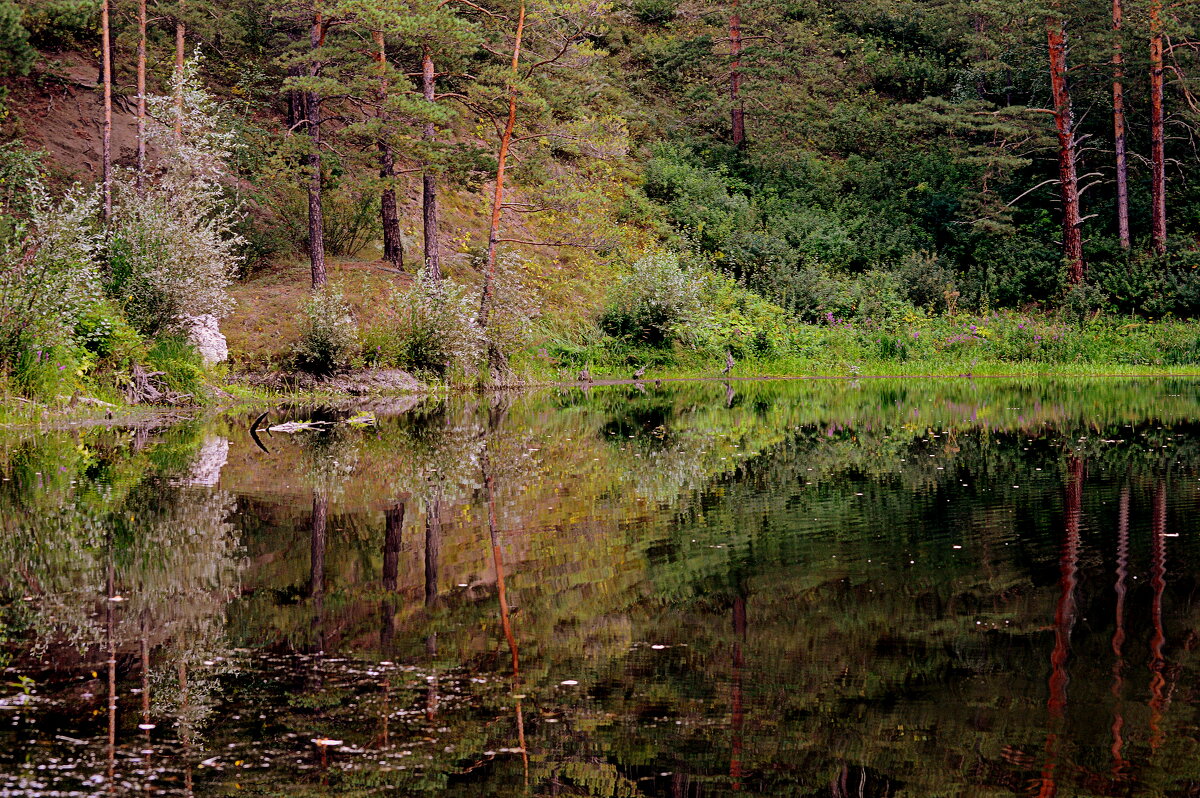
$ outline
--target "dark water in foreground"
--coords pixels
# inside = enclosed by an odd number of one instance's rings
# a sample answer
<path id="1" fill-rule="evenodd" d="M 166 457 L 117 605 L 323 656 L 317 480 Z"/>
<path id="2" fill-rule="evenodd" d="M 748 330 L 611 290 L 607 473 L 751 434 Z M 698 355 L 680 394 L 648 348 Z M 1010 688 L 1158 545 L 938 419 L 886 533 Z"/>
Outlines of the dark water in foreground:
<path id="1" fill-rule="evenodd" d="M 466 795 L 663 796 L 1200 795 L 1200 556 L 1196 517 L 1200 488 L 1200 381 L 1036 382 L 915 380 L 625 387 L 378 409 L 376 423 L 337 423 L 315 431 L 261 433 L 262 449 L 246 433 L 256 413 L 147 431 L 86 431 L 0 437 L 0 776 L 0 795 Z M 348 420 L 358 409 L 276 412 L 271 420 Z"/>

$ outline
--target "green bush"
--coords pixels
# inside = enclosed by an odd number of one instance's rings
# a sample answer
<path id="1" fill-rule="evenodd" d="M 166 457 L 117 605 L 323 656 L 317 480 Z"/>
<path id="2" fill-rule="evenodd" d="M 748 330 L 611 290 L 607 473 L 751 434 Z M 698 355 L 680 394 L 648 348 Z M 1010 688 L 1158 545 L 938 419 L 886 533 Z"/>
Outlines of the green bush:
<path id="1" fill-rule="evenodd" d="M 67 343 L 53 343 L 31 335 L 23 339 L 9 362 L 8 376 L 11 386 L 21 394 L 46 400 L 52 400 L 60 396 L 69 395 L 74 391 L 79 379 L 90 365 L 84 353 Z"/>
<path id="2" fill-rule="evenodd" d="M 199 397 L 203 391 L 203 380 L 204 372 L 201 357 L 194 347 L 186 338 L 176 335 L 163 335 L 155 341 L 147 354 L 147 364 L 155 371 L 163 372 L 162 379 L 170 390 Z"/>
<path id="3" fill-rule="evenodd" d="M 73 337 L 79 346 L 100 360 L 107 361 L 116 366 L 126 366 L 139 357 L 143 347 L 142 339 L 123 317 L 106 302 L 97 302 L 81 312 L 75 323 Z"/>
<path id="4" fill-rule="evenodd" d="M 21 8 L 9 0 L 0 0 L 0 77 L 27 74 L 36 57 L 36 52 L 29 44 L 29 31 L 23 23 Z"/>
<path id="5" fill-rule="evenodd" d="M 303 319 L 300 338 L 294 352 L 296 364 L 299 368 L 310 373 L 321 375 L 333 374 L 348 367 L 352 358 L 359 352 L 358 333 L 353 314 L 340 289 L 330 284 L 321 289 L 314 291 L 303 306 Z"/>
<path id="6" fill-rule="evenodd" d="M 684 325 L 701 323 L 703 310 L 701 296 L 703 281 L 683 268 L 677 255 L 673 253 L 659 253 L 644 257 L 635 264 L 630 274 L 614 286 L 599 320 L 600 327 L 608 335 L 642 345 L 663 346 L 679 340 Z"/>
<path id="7" fill-rule="evenodd" d="M 678 7 L 678 0 L 632 0 L 629 6 L 635 17 L 644 24 L 653 25 L 661 25 L 671 21 L 675 17 Z"/>
<path id="8" fill-rule="evenodd" d="M 749 290 L 729 277 L 710 272 L 701 275 L 699 301 L 702 311 L 695 319 L 687 320 L 678 327 L 683 341 L 711 355 L 718 356 L 727 351 L 739 359 L 749 357 L 770 357 L 784 354 L 792 347 L 794 340 L 794 321 L 787 311 Z"/>
<path id="9" fill-rule="evenodd" d="M 70 49 L 97 40 L 100 4 L 97 0 L 26 0 L 22 3 L 24 10 L 23 24 L 29 30 L 31 42 L 38 47 L 46 49 Z"/>
<path id="10" fill-rule="evenodd" d="M 894 273 L 900 285 L 899 289 L 904 299 L 916 307 L 932 312 L 946 311 L 954 297 L 958 296 L 955 275 L 951 270 L 945 267 L 939 257 L 926 251 L 909 253 L 895 268 Z"/>

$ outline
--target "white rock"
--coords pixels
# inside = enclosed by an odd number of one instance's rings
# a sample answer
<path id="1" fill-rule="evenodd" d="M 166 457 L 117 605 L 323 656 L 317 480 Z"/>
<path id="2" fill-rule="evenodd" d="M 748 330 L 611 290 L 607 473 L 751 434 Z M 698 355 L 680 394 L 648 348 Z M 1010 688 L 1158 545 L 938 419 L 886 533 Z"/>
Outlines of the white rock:
<path id="1" fill-rule="evenodd" d="M 197 349 L 206 365 L 222 362 L 228 359 L 228 348 L 226 338 L 220 331 L 217 318 L 209 313 L 197 316 L 186 316 L 181 319 L 180 323 L 188 338 Z"/>
<path id="2" fill-rule="evenodd" d="M 175 485 L 216 486 L 219 482 L 221 470 L 227 464 L 230 445 L 228 439 L 221 436 L 206 436 L 200 449 L 187 474 L 170 482 Z"/>

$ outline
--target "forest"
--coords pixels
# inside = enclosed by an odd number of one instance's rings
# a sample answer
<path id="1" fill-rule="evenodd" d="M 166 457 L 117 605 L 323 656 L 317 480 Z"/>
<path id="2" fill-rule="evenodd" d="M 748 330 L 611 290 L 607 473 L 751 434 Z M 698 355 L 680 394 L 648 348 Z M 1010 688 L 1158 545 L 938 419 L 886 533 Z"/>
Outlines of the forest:
<path id="1" fill-rule="evenodd" d="M 6 394 L 49 405 L 79 401 L 185 403 L 231 392 L 334 386 L 337 374 L 403 371 L 426 383 L 473 385 L 719 374 L 1016 373 L 1186 370 L 1200 361 L 1200 186 L 1196 185 L 1200 5 L 1158 0 L 729 0 L 723 4 L 675 0 L 0 0 L 0 369 Z"/>

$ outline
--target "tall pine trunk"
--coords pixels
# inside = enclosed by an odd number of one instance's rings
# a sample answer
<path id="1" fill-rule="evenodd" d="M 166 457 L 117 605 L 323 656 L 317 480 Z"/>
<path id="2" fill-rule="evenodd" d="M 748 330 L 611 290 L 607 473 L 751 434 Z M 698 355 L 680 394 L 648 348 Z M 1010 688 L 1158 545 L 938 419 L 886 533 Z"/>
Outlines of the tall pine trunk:
<path id="1" fill-rule="evenodd" d="M 1126 142 L 1126 125 L 1123 81 L 1125 76 L 1123 50 L 1121 39 L 1123 23 L 1123 0 L 1113 0 L 1112 14 L 1114 39 L 1112 60 L 1113 74 L 1113 116 L 1116 169 L 1117 217 L 1120 246 L 1126 250 L 1131 248 L 1131 240 L 1129 224 L 1128 177 Z"/>
<path id="2" fill-rule="evenodd" d="M 437 177 L 427 164 L 422 177 L 422 205 L 424 248 L 424 262 L 427 277 L 438 283 L 442 278 L 440 267 L 440 242 L 437 206 Z M 430 50 L 427 46 L 423 51 L 422 64 L 422 85 L 424 99 L 431 104 L 436 101 L 436 75 Z M 426 121 L 422 136 L 425 143 L 432 144 L 436 137 L 436 129 L 433 121 Z"/>
<path id="3" fill-rule="evenodd" d="M 110 222 L 112 214 L 112 155 L 111 150 L 112 128 L 112 62 L 111 51 L 110 6 L 109 0 L 103 0 L 101 7 L 101 40 L 103 111 L 102 152 L 102 188 L 103 218 L 106 225 Z"/>
<path id="4" fill-rule="evenodd" d="M 392 151 L 385 134 L 381 133 L 377 143 L 380 155 L 380 177 L 384 184 L 381 194 L 381 202 L 380 209 L 384 248 L 384 257 L 395 269 L 402 269 L 404 265 L 404 255 L 395 189 L 393 183 L 395 175 L 394 159 Z M 377 60 L 381 73 L 380 96 L 380 122 L 386 123 L 384 108 L 388 94 L 388 84 L 386 76 L 386 51 L 383 31 L 374 31 L 373 35 L 377 46 Z"/>
<path id="5" fill-rule="evenodd" d="M 145 101 L 146 85 L 146 47 L 147 25 L 147 0 L 138 0 L 138 29 L 139 33 L 137 57 L 136 145 L 137 149 L 136 160 L 135 189 L 140 197 L 144 190 L 144 175 L 146 163 L 145 128 L 146 105 Z"/>
<path id="6" fill-rule="evenodd" d="M 732 5 L 729 26 L 729 31 L 731 58 L 730 85 L 732 142 L 739 149 L 745 147 L 745 134 L 744 107 L 741 97 L 741 61 L 742 45 L 739 0 L 732 0 Z"/>
<path id="7" fill-rule="evenodd" d="M 182 78 L 185 60 L 185 35 L 186 31 L 183 16 L 185 8 L 185 0 L 178 0 L 175 30 L 175 95 L 176 115 L 174 129 L 174 134 L 177 145 L 182 141 L 182 124 L 184 105 Z"/>
<path id="8" fill-rule="evenodd" d="M 486 328 L 493 301 L 494 285 L 500 222 L 503 208 L 505 169 L 516 117 L 517 84 L 519 63 L 525 19 L 525 3 L 521 1 L 511 66 L 508 113 L 499 148 L 497 172 L 489 231 L 489 235 L 480 310 L 478 321 L 480 328 Z M 499 353 L 494 351 L 494 347 L 489 347 L 489 364 L 494 368 L 499 366 Z"/>
<path id="9" fill-rule="evenodd" d="M 1046 19 L 1054 118 L 1058 137 L 1059 180 L 1063 212 L 1063 247 L 1064 259 L 1067 263 L 1069 283 L 1076 284 L 1082 283 L 1084 271 L 1079 191 L 1076 167 L 1076 146 L 1072 105 L 1067 80 L 1067 49 L 1064 23 L 1061 18 L 1052 16 Z"/>
<path id="10" fill-rule="evenodd" d="M 307 117 L 307 127 L 310 137 L 310 151 L 307 158 L 309 167 L 308 208 L 309 243 L 312 289 L 319 289 L 327 283 L 325 255 L 322 198 L 322 180 L 320 150 L 321 139 L 320 98 L 314 90 L 309 89 L 306 93 L 305 101 Z M 321 69 L 315 55 L 322 42 L 322 25 L 320 13 L 314 11 L 310 40 L 312 59 L 309 68 L 309 76 L 315 79 Z"/>
<path id="11" fill-rule="evenodd" d="M 1150 7 L 1150 24 L 1151 28 L 1150 51 L 1151 154 L 1152 186 L 1152 244 L 1156 253 L 1163 254 L 1167 251 L 1167 231 L 1166 208 L 1164 86 L 1162 0 L 1152 0 Z"/>

